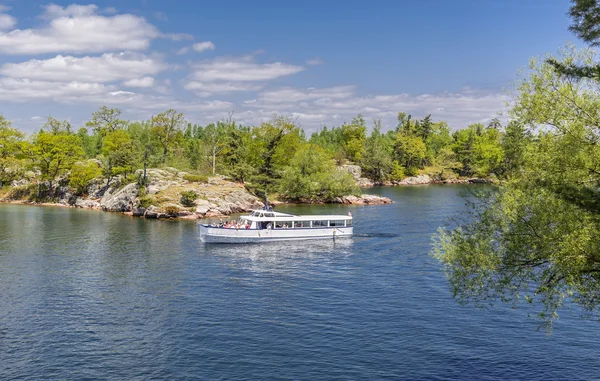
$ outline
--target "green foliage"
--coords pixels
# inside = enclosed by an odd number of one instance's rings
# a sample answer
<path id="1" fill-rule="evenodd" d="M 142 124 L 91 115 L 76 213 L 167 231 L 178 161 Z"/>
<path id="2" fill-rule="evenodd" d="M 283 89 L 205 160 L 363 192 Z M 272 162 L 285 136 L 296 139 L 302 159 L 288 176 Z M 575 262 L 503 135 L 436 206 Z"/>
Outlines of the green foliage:
<path id="1" fill-rule="evenodd" d="M 394 156 L 397 161 L 406 168 L 406 174 L 413 175 L 418 173 L 418 169 L 423 166 L 423 162 L 426 156 L 426 147 L 421 137 L 403 132 L 399 132 L 396 136 L 394 147 Z"/>
<path id="2" fill-rule="evenodd" d="M 381 134 L 381 121 L 375 121 L 374 129 L 369 138 L 367 138 L 364 151 L 364 154 L 361 160 L 361 166 L 363 175 L 375 181 L 380 182 L 387 180 L 394 168 L 392 159 L 393 145 L 392 139 L 387 135 Z"/>
<path id="3" fill-rule="evenodd" d="M 85 162 L 78 162 L 74 164 L 70 171 L 69 180 L 70 186 L 76 189 L 76 194 L 81 195 L 85 193 L 91 181 L 101 176 L 102 174 L 102 170 L 95 161 L 87 161 Z"/>
<path id="4" fill-rule="evenodd" d="M 561 73 L 550 63 L 532 61 L 530 76 L 521 83 L 511 115 L 514 121 L 508 126 L 504 145 L 511 161 L 510 178 L 495 191 L 479 195 L 479 200 L 473 207 L 473 216 L 453 230 L 442 230 L 434 254 L 443 264 L 454 294 L 461 302 L 487 305 L 495 300 L 517 304 L 522 300 L 537 306 L 538 316 L 549 328 L 567 299 L 580 305 L 589 316 L 598 316 L 600 300 L 600 192 L 597 187 L 600 182 L 600 141 L 598 137 L 600 95 L 597 90 L 597 82 L 587 79 L 576 81 Z M 588 51 L 578 52 L 568 48 L 564 57 L 554 59 L 564 64 L 592 62 L 593 58 Z M 525 132 L 525 127 L 537 134 L 530 142 Z"/>
<path id="5" fill-rule="evenodd" d="M 103 137 L 109 133 L 125 128 L 127 122 L 119 118 L 122 112 L 119 108 L 109 108 L 106 106 L 102 106 L 97 111 L 92 114 L 92 119 L 86 123 L 86 127 L 91 128 L 99 135 Z"/>
<path id="6" fill-rule="evenodd" d="M 18 200 L 33 199 L 38 191 L 38 185 L 33 184 L 26 185 L 15 187 L 10 190 L 7 196 L 8 199 L 13 200 Z"/>
<path id="7" fill-rule="evenodd" d="M 195 191 L 191 190 L 187 190 L 189 191 L 182 191 L 180 200 L 181 204 L 187 207 L 191 207 L 195 206 L 195 201 L 198 197 L 198 195 Z"/>
<path id="8" fill-rule="evenodd" d="M 513 175 L 517 175 L 524 164 L 524 157 L 527 146 L 532 142 L 531 134 L 527 131 L 524 125 L 513 121 L 507 125 L 505 134 L 502 138 L 502 148 L 504 152 L 504 159 L 502 167 L 504 177 L 510 177 Z"/>
<path id="9" fill-rule="evenodd" d="M 137 199 L 139 209 L 140 208 L 148 209 L 152 204 L 153 205 L 157 204 L 157 202 L 153 197 L 149 195 L 144 195 L 146 196 L 142 196 Z"/>
<path id="10" fill-rule="evenodd" d="M 4 118 L 4 116 L 0 114 L 0 188 L 4 184 L 9 183 L 21 175 L 23 167 L 23 162 L 18 158 L 24 139 L 24 134 L 16 129 L 12 128 L 10 122 Z"/>
<path id="11" fill-rule="evenodd" d="M 177 216 L 180 211 L 180 209 L 178 206 L 174 205 L 168 205 L 163 208 L 164 212 L 165 213 L 170 216 Z"/>
<path id="12" fill-rule="evenodd" d="M 151 130 L 155 138 L 159 143 L 162 148 L 162 154 L 161 163 L 165 164 L 168 153 L 179 140 L 183 138 L 182 130 L 185 123 L 184 117 L 182 113 L 177 113 L 177 110 L 170 109 L 152 117 L 151 124 Z"/>
<path id="13" fill-rule="evenodd" d="M 394 181 L 400 181 L 406 177 L 405 168 L 396 161 L 395 160 L 392 164 L 392 170 L 389 176 L 389 180 Z"/>
<path id="14" fill-rule="evenodd" d="M 357 194 L 359 191 L 353 178 L 350 174 L 345 171 L 339 170 L 335 167 L 333 162 L 326 152 L 318 147 L 310 145 L 306 145 L 295 154 L 290 164 L 284 172 L 280 185 L 280 193 L 281 197 L 291 200 L 314 201 L 330 201 L 337 197 L 350 194 Z"/>
<path id="15" fill-rule="evenodd" d="M 341 130 L 341 144 L 348 160 L 357 163 L 361 160 L 363 153 L 364 143 L 366 139 L 366 124 L 362 115 L 360 114 L 353 118 L 352 123 L 342 125 Z"/>
<path id="16" fill-rule="evenodd" d="M 40 180 L 49 182 L 50 197 L 54 197 L 53 183 L 57 177 L 62 176 L 70 170 L 74 163 L 83 158 L 84 154 L 80 139 L 76 136 L 65 131 L 53 133 L 42 130 L 37 134 L 33 136 L 31 142 L 23 145 L 23 151 L 30 161 L 30 165 L 31 169 L 39 171 L 41 176 Z"/>
<path id="17" fill-rule="evenodd" d="M 122 175 L 126 176 L 133 173 L 137 155 L 136 148 L 128 131 L 120 129 L 112 131 L 106 133 L 102 149 L 102 153 L 104 158 L 104 166 L 103 170 L 105 178 L 109 180 L 113 177 L 118 175 Z"/>

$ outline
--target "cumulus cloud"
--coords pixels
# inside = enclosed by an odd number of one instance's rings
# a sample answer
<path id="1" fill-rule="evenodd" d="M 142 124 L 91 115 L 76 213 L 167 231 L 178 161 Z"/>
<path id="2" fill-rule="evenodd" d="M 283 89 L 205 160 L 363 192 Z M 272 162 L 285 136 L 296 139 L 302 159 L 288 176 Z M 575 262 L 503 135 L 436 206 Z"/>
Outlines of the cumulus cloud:
<path id="1" fill-rule="evenodd" d="M 96 13 L 98 8 L 94 5 L 70 5 L 66 7 L 52 4 L 47 6 L 42 17 L 48 20 L 48 24 L 41 27 L 21 30 L 14 30 L 9 33 L 0 33 L 0 53 L 11 54 L 35 54 L 67 52 L 72 53 L 95 52 L 102 52 L 118 50 L 145 50 L 150 44 L 151 40 L 160 36 L 159 31 L 142 17 L 126 14 L 122 14 L 111 16 L 103 16 Z"/>
<path id="2" fill-rule="evenodd" d="M 236 114 L 245 123 L 256 123 L 275 112 L 294 116 L 310 132 L 322 125 L 337 125 L 349 120 L 360 112 L 367 119 L 380 118 L 389 126 L 394 126 L 397 113 L 402 110 L 421 118 L 431 113 L 435 120 L 446 120 L 453 129 L 462 128 L 471 123 L 488 121 L 497 116 L 499 112 L 504 111 L 511 99 L 507 94 L 468 89 L 455 93 L 425 94 L 418 95 L 404 94 L 357 96 L 354 92 L 352 86 L 340 86 L 328 88 L 310 88 L 306 89 L 292 88 L 265 91 L 259 94 L 256 98 L 242 103 L 247 110 Z"/>
<path id="3" fill-rule="evenodd" d="M 265 81 L 275 79 L 284 76 L 292 75 L 304 70 L 304 67 L 280 62 L 270 63 L 257 63 L 252 55 L 242 57 L 219 57 L 215 59 L 202 61 L 193 65 L 191 79 L 202 82 L 225 81 Z"/>
<path id="4" fill-rule="evenodd" d="M 257 100 L 262 104 L 270 104 L 293 103 L 302 101 L 324 99 L 349 98 L 354 94 L 355 86 L 338 86 L 334 87 L 317 89 L 319 88 L 297 88 L 287 87 L 263 92 L 259 94 Z"/>
<path id="5" fill-rule="evenodd" d="M 189 47 L 183 47 L 179 49 L 176 54 L 178 55 L 182 55 L 188 53 L 189 51 Z"/>
<path id="6" fill-rule="evenodd" d="M 262 84 L 258 84 L 245 82 L 231 82 L 205 83 L 194 81 L 185 84 L 184 87 L 186 90 L 195 91 L 197 95 L 204 96 L 208 96 L 215 93 L 226 93 L 250 91 L 256 91 L 260 90 L 264 87 Z"/>
<path id="7" fill-rule="evenodd" d="M 75 16 L 74 17 L 88 16 L 92 15 L 96 13 L 98 8 L 97 6 L 92 4 L 88 5 L 83 5 L 73 4 L 66 7 L 62 7 L 58 5 L 54 4 L 50 4 L 45 7 L 45 13 L 40 17 L 50 19 Z"/>
<path id="8" fill-rule="evenodd" d="M 4 13 L 0 13 L 0 31 L 4 30 L 8 30 L 12 28 L 16 25 L 17 22 L 15 18 L 9 15 Z M 0 9 L 0 12 L 2 12 L 2 9 Z"/>
<path id="9" fill-rule="evenodd" d="M 63 82 L 40 81 L 27 79 L 7 78 L 0 78 L 0 100 L 17 102 L 21 102 L 37 100 L 54 100 L 59 102 L 63 102 L 81 99 L 106 94 L 110 92 L 113 87 L 97 83 Z"/>
<path id="10" fill-rule="evenodd" d="M 153 86 L 155 81 L 153 77 L 150 77 L 146 76 L 148 77 L 138 78 L 132 79 L 124 82 L 123 85 L 129 87 L 149 88 Z"/>
<path id="11" fill-rule="evenodd" d="M 193 49 L 198 52 L 202 52 L 208 50 L 213 50 L 217 47 L 210 41 L 203 41 L 205 42 L 201 42 L 193 44 Z"/>
<path id="12" fill-rule="evenodd" d="M 33 59 L 22 63 L 8 63 L 0 66 L 0 74 L 15 78 L 26 78 L 30 79 L 54 81 L 105 82 L 137 78 L 158 73 L 166 68 L 166 64 L 156 59 L 137 53 L 106 53 L 98 57 L 76 57 L 59 55 L 53 58 L 42 60 Z"/>

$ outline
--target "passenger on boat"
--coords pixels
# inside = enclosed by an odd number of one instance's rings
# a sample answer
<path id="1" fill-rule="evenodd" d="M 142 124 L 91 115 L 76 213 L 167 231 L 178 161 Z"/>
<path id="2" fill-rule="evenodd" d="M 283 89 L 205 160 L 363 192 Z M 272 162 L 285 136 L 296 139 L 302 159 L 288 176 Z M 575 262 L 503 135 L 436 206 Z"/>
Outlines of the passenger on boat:
<path id="1" fill-rule="evenodd" d="M 245 227 L 245 229 L 249 229 L 250 227 L 250 226 L 249 222 L 246 222 Z"/>

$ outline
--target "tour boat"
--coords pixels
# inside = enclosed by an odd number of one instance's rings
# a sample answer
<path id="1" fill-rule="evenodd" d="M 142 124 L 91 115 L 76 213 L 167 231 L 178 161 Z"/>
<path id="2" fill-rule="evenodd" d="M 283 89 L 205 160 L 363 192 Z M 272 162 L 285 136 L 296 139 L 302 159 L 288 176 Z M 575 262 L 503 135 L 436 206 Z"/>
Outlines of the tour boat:
<path id="1" fill-rule="evenodd" d="M 351 237 L 353 233 L 352 220 L 351 214 L 345 215 L 309 215 L 301 216 L 276 212 L 269 210 L 254 210 L 248 215 L 240 217 L 235 223 L 217 224 L 199 224 L 200 241 L 208 243 L 250 243 L 318 239 L 335 239 L 345 237 Z"/>

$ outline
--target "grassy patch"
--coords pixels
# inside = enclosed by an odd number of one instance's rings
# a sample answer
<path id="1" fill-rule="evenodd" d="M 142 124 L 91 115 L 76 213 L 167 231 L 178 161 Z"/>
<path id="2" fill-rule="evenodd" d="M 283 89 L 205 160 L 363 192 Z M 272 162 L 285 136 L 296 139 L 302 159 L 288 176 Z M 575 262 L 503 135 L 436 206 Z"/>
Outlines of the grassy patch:
<path id="1" fill-rule="evenodd" d="M 208 176 L 204 175 L 185 174 L 184 176 L 183 174 L 183 179 L 190 182 L 197 183 L 208 183 Z"/>

